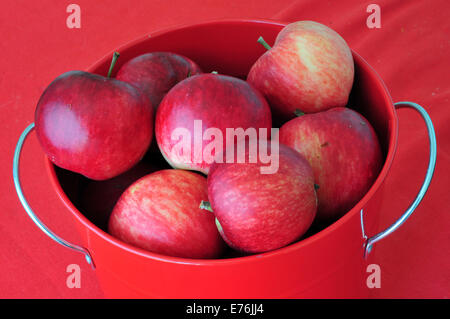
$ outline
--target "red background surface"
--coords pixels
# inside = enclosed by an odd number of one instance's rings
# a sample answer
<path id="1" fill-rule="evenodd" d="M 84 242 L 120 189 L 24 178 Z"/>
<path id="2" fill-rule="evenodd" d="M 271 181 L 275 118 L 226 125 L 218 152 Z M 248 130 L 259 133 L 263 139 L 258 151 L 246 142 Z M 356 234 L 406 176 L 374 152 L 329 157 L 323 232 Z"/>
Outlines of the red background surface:
<path id="1" fill-rule="evenodd" d="M 368 6 L 373 1 L 256 0 L 162 1 L 96 1 L 74 0 L 81 8 L 81 29 L 67 29 L 66 24 L 66 8 L 72 1 L 36 1 L 2 2 L 0 13 L 0 29 L 2 36 L 0 43 L 0 115 L 2 126 L 0 138 L 1 159 L 0 170 L 0 298 L 103 298 L 94 273 L 86 263 L 83 256 L 58 245 L 37 229 L 21 207 L 13 186 L 12 173 L 13 150 L 21 132 L 32 121 L 37 100 L 47 85 L 58 75 L 71 69 L 85 69 L 102 57 L 121 45 L 151 32 L 172 26 L 222 18 L 261 18 L 289 22 L 299 20 L 313 20 L 326 24 L 340 33 L 352 48 L 371 64 L 384 80 L 394 101 L 409 100 L 423 105 L 429 113 L 434 123 L 437 135 L 437 161 L 435 174 L 427 195 L 410 219 L 397 232 L 376 244 L 370 261 L 381 266 L 381 288 L 374 290 L 374 296 L 381 298 L 450 298 L 450 222 L 448 201 L 450 149 L 450 112 L 449 108 L 450 86 L 450 22 L 448 16 L 450 4 L 447 0 L 421 1 L 375 1 L 381 8 L 381 29 L 369 29 L 366 24 Z M 428 159 L 428 141 L 424 124 L 414 111 L 399 110 L 399 147 L 390 174 L 386 181 L 390 195 L 382 202 L 380 230 L 395 221 L 409 205 L 423 181 Z M 64 238 L 75 243 L 79 242 L 79 237 L 70 224 L 72 219 L 52 188 L 44 167 L 43 154 L 33 133 L 27 141 L 22 156 L 22 180 L 26 195 L 35 210 L 46 224 Z M 81 288 L 68 288 L 66 267 L 71 264 L 81 265 Z"/>

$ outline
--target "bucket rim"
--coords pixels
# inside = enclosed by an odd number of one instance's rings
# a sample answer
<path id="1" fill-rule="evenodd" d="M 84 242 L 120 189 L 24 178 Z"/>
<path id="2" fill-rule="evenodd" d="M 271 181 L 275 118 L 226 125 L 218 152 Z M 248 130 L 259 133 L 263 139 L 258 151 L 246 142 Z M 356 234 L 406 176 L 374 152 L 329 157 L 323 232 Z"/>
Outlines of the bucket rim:
<path id="1" fill-rule="evenodd" d="M 272 251 L 244 256 L 219 259 L 196 259 L 168 256 L 148 251 L 124 242 L 112 236 L 91 222 L 78 210 L 65 193 L 57 177 L 54 164 L 44 155 L 45 165 L 52 184 L 59 198 L 74 217 L 87 229 L 110 244 L 134 254 L 150 259 L 162 262 L 190 265 L 206 265 L 231 264 L 251 262 L 288 254 L 311 244 L 327 236 L 338 229 L 359 214 L 383 183 L 392 164 L 396 152 L 398 137 L 398 117 L 390 94 L 384 82 L 377 72 L 357 53 L 351 48 L 354 61 L 370 78 L 371 83 L 376 86 L 376 91 L 380 93 L 388 110 L 388 136 L 387 151 L 384 163 L 380 172 L 371 187 L 356 205 L 340 218 L 320 231 L 298 241 Z M 111 59 L 112 52 L 116 51 L 123 52 L 142 42 L 151 38 L 160 37 L 175 31 L 221 25 L 240 24 L 251 24 L 270 25 L 281 28 L 289 23 L 266 19 L 215 19 L 193 24 L 186 24 L 169 27 L 138 38 L 123 45 L 109 53 L 87 68 L 87 72 L 92 72 Z M 95 259 L 95 250 L 92 254 Z M 365 239 L 361 235 L 361 240 Z"/>

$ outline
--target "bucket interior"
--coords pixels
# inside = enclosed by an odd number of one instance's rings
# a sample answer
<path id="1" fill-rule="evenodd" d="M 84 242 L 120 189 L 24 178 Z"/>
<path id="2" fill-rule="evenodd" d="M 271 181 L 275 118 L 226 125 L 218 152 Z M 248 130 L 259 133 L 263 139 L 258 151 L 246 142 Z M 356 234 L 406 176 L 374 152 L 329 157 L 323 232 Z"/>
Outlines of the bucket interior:
<path id="1" fill-rule="evenodd" d="M 245 79 L 250 67 L 265 50 L 256 41 L 260 35 L 271 45 L 283 26 L 279 23 L 247 21 L 204 24 L 176 29 L 145 37 L 119 49 L 121 55 L 114 69 L 116 71 L 128 60 L 141 54 L 157 51 L 169 51 L 184 55 L 197 62 L 205 72 L 215 71 Z M 82 215 L 86 217 L 94 226 L 106 232 L 109 215 L 115 203 L 124 189 L 140 177 L 156 169 L 165 169 L 170 167 L 159 152 L 155 140 L 149 150 L 140 163 L 127 173 L 108 181 L 92 181 L 78 174 L 53 166 L 57 180 L 66 196 Z M 393 148 L 395 137 L 395 111 L 388 93 L 381 80 L 365 61 L 358 54 L 353 53 L 355 64 L 355 80 L 347 106 L 362 114 L 373 126 L 378 136 L 384 155 L 385 161 L 381 174 L 386 173 L 388 165 L 393 156 Z M 111 60 L 112 53 L 91 67 L 88 71 L 106 76 Z M 330 225 L 313 225 L 301 240 L 323 230 Z M 243 256 L 229 248 L 222 258 L 233 258 Z"/>

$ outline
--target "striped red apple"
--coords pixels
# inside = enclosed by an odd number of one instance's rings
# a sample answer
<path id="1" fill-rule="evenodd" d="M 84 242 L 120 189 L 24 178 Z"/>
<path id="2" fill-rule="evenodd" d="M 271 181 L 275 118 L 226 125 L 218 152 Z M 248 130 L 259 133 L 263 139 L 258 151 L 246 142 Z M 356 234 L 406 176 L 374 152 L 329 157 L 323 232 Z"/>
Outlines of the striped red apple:
<path id="1" fill-rule="evenodd" d="M 284 124 L 279 130 L 279 142 L 294 148 L 307 159 L 314 171 L 315 182 L 319 187 L 317 191 L 318 201 L 318 209 L 317 216 L 318 220 L 329 223 L 334 221 L 350 210 L 366 193 L 378 175 L 383 162 L 381 148 L 376 134 L 370 123 L 360 114 L 348 108 L 340 107 L 313 114 L 304 114 Z"/>
<path id="2" fill-rule="evenodd" d="M 294 150 L 281 144 L 275 149 L 273 143 L 266 147 L 275 156 L 274 160 L 278 161 L 278 170 L 265 174 L 260 171 L 266 164 L 259 159 L 254 163 L 250 162 L 249 157 L 251 147 L 247 147 L 247 161 L 243 163 L 214 163 L 208 176 L 208 194 L 210 207 L 217 220 L 217 224 L 220 232 L 225 241 L 234 249 L 248 253 L 258 253 L 270 251 L 287 245 L 299 239 L 308 229 L 312 223 L 316 214 L 317 204 L 313 172 L 311 167 L 304 157 Z M 203 202 L 203 207 L 208 208 L 208 204 Z"/>
<path id="3" fill-rule="evenodd" d="M 229 130 L 241 129 L 245 131 L 249 129 L 255 131 L 255 137 L 261 136 L 261 128 L 266 139 L 270 136 L 272 121 L 270 109 L 265 99 L 260 93 L 245 81 L 234 77 L 209 73 L 192 76 L 182 81 L 172 88 L 164 98 L 157 111 L 155 125 L 155 134 L 160 151 L 172 167 L 197 171 L 207 174 L 216 156 L 224 150 L 229 142 L 234 143 L 236 139 L 234 135 L 227 137 Z"/>
<path id="4" fill-rule="evenodd" d="M 183 170 L 167 169 L 152 173 L 141 178 L 126 189 L 115 206 L 109 220 L 108 229 L 109 233 L 122 241 L 152 252 L 169 256 L 189 258 L 216 258 L 220 256 L 225 245 L 218 232 L 213 215 L 199 208 L 199 203 L 207 198 L 207 183 L 206 178 L 196 173 Z"/>
<path id="5" fill-rule="evenodd" d="M 271 106 L 274 118 L 280 123 L 295 117 L 294 113 L 297 108 L 305 113 L 312 113 L 322 111 L 333 107 L 346 106 L 354 77 L 354 64 L 351 51 L 344 39 L 335 31 L 324 25 L 313 21 L 298 21 L 285 26 L 278 35 L 272 48 L 265 44 L 268 49 L 253 65 L 246 80 L 263 93 Z"/>

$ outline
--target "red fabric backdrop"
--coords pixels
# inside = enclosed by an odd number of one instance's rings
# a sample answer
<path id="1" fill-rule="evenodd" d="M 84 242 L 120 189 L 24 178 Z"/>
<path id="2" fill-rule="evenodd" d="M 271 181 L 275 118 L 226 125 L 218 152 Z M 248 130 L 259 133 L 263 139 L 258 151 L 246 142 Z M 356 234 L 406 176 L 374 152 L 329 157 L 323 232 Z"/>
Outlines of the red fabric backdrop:
<path id="1" fill-rule="evenodd" d="M 119 0 L 97 1 L 75 0 L 81 9 L 81 29 L 67 29 L 66 24 L 68 1 L 43 0 L 38 2 L 26 1 L 4 2 L 0 11 L 0 29 L 2 36 L 0 43 L 0 116 L 3 127 L 0 137 L 1 160 L 0 167 L 0 298 L 99 298 L 104 297 L 94 274 L 81 255 L 56 244 L 36 228 L 22 208 L 15 193 L 12 180 L 12 161 L 14 148 L 21 131 L 32 122 L 36 103 L 43 90 L 56 75 L 72 69 L 85 69 L 98 59 L 124 43 L 154 31 L 171 26 L 221 18 L 260 18 L 284 21 L 313 20 L 326 24 L 340 33 L 354 50 L 366 59 L 382 77 L 390 91 L 394 101 L 409 100 L 423 105 L 431 116 L 437 133 L 438 155 L 435 174 L 427 195 L 411 218 L 394 234 L 377 244 L 371 260 L 381 266 L 381 288 L 375 291 L 375 296 L 383 298 L 448 298 L 450 289 L 450 224 L 448 196 L 449 174 L 450 111 L 448 107 L 450 94 L 450 24 L 448 16 L 450 2 L 443 0 L 424 1 L 379 0 L 375 2 L 381 9 L 381 29 L 369 29 L 366 24 L 368 6 L 372 1 L 259 0 L 155 1 Z M 407 208 L 419 188 L 424 177 L 428 158 L 428 144 L 425 127 L 418 115 L 412 111 L 402 109 L 399 113 L 400 128 L 398 152 L 386 183 L 391 192 L 382 204 L 380 229 L 389 225 Z M 26 195 L 44 222 L 64 238 L 75 243 L 79 241 L 77 233 L 70 226 L 70 216 L 52 189 L 44 167 L 43 154 L 33 133 L 25 147 L 22 158 L 22 176 Z M 66 267 L 70 264 L 79 264 L 82 270 L 81 288 L 69 289 L 66 285 L 67 274 Z"/>

